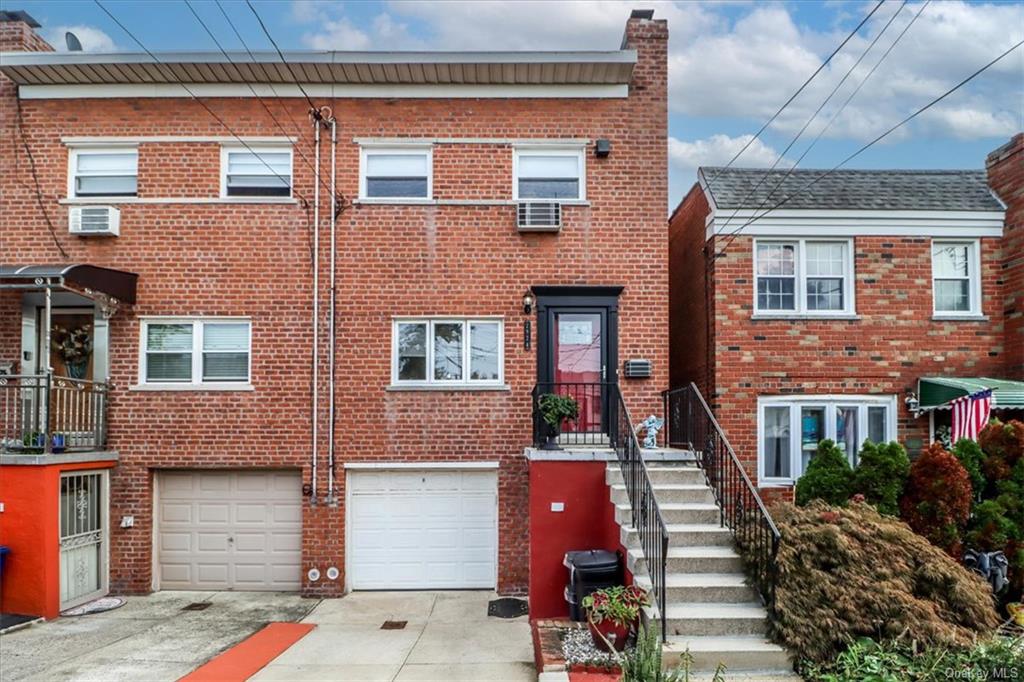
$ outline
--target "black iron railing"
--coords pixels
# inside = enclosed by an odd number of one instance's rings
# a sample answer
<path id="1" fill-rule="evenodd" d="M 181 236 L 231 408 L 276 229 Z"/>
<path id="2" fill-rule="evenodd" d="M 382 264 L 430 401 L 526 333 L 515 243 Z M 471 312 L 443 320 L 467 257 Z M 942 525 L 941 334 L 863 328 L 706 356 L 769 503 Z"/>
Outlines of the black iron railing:
<path id="1" fill-rule="evenodd" d="M 609 410 L 609 399 L 611 387 L 615 384 L 605 383 L 573 383 L 549 382 L 536 384 L 533 391 L 533 442 L 536 447 L 543 447 L 547 444 L 562 446 L 581 446 L 610 447 L 609 432 L 610 415 Z M 563 421 L 558 427 L 556 435 L 551 425 L 546 422 L 540 410 L 540 399 L 545 393 L 571 397 L 576 401 L 578 408 L 578 415 L 576 419 Z"/>
<path id="2" fill-rule="evenodd" d="M 0 451 L 19 453 L 43 453 L 102 449 L 106 443 L 108 386 L 102 383 L 47 375 L 0 375 Z"/>
<path id="3" fill-rule="evenodd" d="M 777 573 L 776 559 L 781 536 L 768 511 L 707 403 L 694 383 L 686 387 L 663 392 L 666 427 L 665 436 L 667 445 L 693 450 L 719 505 L 721 524 L 730 528 L 746 560 L 755 586 L 765 604 L 770 610 L 774 610 Z"/>
<path id="4" fill-rule="evenodd" d="M 614 385 L 609 389 L 612 421 L 611 438 L 622 473 L 631 509 L 632 526 L 637 532 L 652 586 L 651 602 L 657 606 L 660 620 L 662 641 L 667 641 L 666 598 L 666 568 L 669 540 L 668 530 L 660 510 L 634 427 L 618 386 Z"/>

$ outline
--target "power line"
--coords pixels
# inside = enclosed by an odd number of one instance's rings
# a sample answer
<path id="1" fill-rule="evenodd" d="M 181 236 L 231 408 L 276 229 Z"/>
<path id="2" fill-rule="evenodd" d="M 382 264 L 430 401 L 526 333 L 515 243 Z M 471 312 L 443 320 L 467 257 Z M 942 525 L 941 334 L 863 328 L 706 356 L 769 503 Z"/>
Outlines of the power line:
<path id="1" fill-rule="evenodd" d="M 740 208 L 748 198 L 754 194 L 769 177 L 771 173 L 800 138 L 823 109 L 827 105 L 885 33 L 902 10 L 908 4 L 909 0 L 904 1 L 855 62 L 807 120 L 802 127 L 777 157 L 758 182 L 749 189 L 746 194 L 740 201 L 733 213 L 725 222 L 723 229 L 729 226 L 740 210 Z"/>
<path id="2" fill-rule="evenodd" d="M 255 8 L 250 0 L 246 0 L 246 3 L 256 18 L 264 33 L 275 49 L 296 85 L 305 97 L 312 110 L 317 111 L 318 107 L 314 103 L 296 76 L 289 63 L 286 59 Z"/>
<path id="3" fill-rule="evenodd" d="M 1003 59 L 1015 50 L 1024 45 L 1024 39 L 1011 47 L 948 90 L 928 103 L 849 155 L 836 165 L 787 196 L 760 215 L 751 218 L 737 229 L 725 246 L 726 249 L 734 236 L 742 229 L 782 206 L 796 196 L 831 174 L 889 135 L 893 132 L 943 100 L 961 88 L 982 73 Z"/>
<path id="4" fill-rule="evenodd" d="M 229 63 L 235 63 L 208 26 L 196 11 L 190 0 L 183 0 L 186 5 L 196 19 L 200 24 Z M 247 82 L 246 84 L 249 89 L 266 111 L 277 127 L 286 137 L 289 134 L 282 125 L 266 103 L 260 96 L 252 84 Z M 314 177 L 316 177 L 316 169 L 302 151 L 296 144 L 295 149 L 299 156 L 314 173 Z M 325 182 L 321 178 L 320 183 L 327 190 L 333 204 L 336 199 Z M 299 131 L 301 136 L 301 128 Z"/>
<path id="5" fill-rule="evenodd" d="M 921 15 L 926 7 L 930 4 L 931 0 L 926 0 L 915 14 L 857 86 L 831 116 L 829 120 L 795 162 L 772 188 L 754 211 L 755 213 L 763 208 L 775 193 L 795 171 L 797 167 L 831 127 L 841 113 L 859 92 Z M 735 235 L 744 227 L 742 225 L 733 232 L 720 253 L 724 253 L 725 249 L 731 244 Z"/>
<path id="6" fill-rule="evenodd" d="M 859 31 L 882 5 L 885 0 L 880 0 L 857 26 L 822 63 L 815 71 L 772 116 L 730 160 L 723 168 L 719 169 L 719 173 L 732 165 L 768 127 L 782 112 L 788 105 L 792 103 L 836 55 Z M 717 179 L 718 173 L 711 180 Z"/>
<path id="7" fill-rule="evenodd" d="M 28 161 L 34 182 L 35 196 L 57 250 L 64 259 L 68 259 L 69 255 L 58 238 L 56 229 L 44 203 L 44 198 L 34 157 L 24 131 L 24 124 L 20 96 L 15 96 L 17 126 Z"/>
<path id="8" fill-rule="evenodd" d="M 222 126 L 248 151 L 256 158 L 278 179 L 287 184 L 295 195 L 299 197 L 304 202 L 308 200 L 297 192 L 291 179 L 287 180 L 282 176 L 257 153 L 218 115 L 204 102 L 182 81 L 170 72 L 180 86 Z M 151 51 L 130 31 L 98 0 L 93 0 L 96 5 L 117 25 L 152 59 L 161 66 L 167 66 Z"/>

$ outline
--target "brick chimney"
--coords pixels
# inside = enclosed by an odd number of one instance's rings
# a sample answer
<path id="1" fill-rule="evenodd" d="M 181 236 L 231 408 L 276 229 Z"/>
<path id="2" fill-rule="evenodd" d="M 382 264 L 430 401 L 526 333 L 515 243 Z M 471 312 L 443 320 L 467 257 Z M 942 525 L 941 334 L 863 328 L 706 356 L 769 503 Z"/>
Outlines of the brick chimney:
<path id="1" fill-rule="evenodd" d="M 1024 380 L 1024 133 L 1018 133 L 1008 142 L 989 154 L 986 161 L 989 186 L 1007 206 L 1002 244 L 1003 260 L 1001 275 L 1004 282 L 1005 344 L 1006 371 L 1009 378 Z"/>
<path id="2" fill-rule="evenodd" d="M 0 10 L 0 52 L 30 52 L 53 51 L 55 49 L 34 31 L 42 26 L 26 12 L 19 10 Z"/>

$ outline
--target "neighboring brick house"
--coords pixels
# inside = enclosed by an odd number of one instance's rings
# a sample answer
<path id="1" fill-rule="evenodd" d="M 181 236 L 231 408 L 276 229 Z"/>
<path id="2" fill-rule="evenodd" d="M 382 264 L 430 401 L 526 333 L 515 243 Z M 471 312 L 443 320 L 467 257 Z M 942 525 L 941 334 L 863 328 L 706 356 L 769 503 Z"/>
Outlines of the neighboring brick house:
<path id="1" fill-rule="evenodd" d="M 1019 378 L 1021 357 L 1011 320 L 1020 317 L 1008 302 L 1020 297 L 1020 136 L 993 158 L 1002 158 L 1005 184 L 1016 182 L 1015 206 L 1008 212 L 986 183 L 986 171 L 932 171 L 840 170 L 821 177 L 825 170 L 773 171 L 706 167 L 670 219 L 670 374 L 673 387 L 694 381 L 707 397 L 736 453 L 768 499 L 786 497 L 820 439 L 833 438 L 854 462 L 863 440 L 900 440 L 913 455 L 932 437 L 934 428 L 949 423 L 950 413 L 924 401 L 938 393 L 962 396 L 974 383 L 950 383 L 947 379 Z M 1004 407 L 1017 405 L 1021 397 L 1009 383 L 995 401 Z M 1016 216 L 1017 225 L 1004 227 L 1004 215 Z M 790 198 L 778 209 L 767 211 L 786 196 Z"/>
<path id="2" fill-rule="evenodd" d="M 17 376 L 64 375 L 48 402 L 28 378 L 0 381 L 9 405 L 2 427 L 0 544 L 24 540 L 32 494 L 61 495 L 61 572 L 61 608 L 109 589 L 128 594 L 168 588 L 299 589 L 305 594 L 338 595 L 347 589 L 481 587 L 522 594 L 528 587 L 528 463 L 522 453 L 533 441 L 531 392 L 538 381 L 616 382 L 624 359 L 650 360 L 650 378 L 621 380 L 625 400 L 634 414 L 657 413 L 668 381 L 667 160 L 667 25 L 649 12 L 632 13 L 621 49 L 603 52 L 383 53 L 304 52 L 273 54 L 166 53 L 156 62 L 144 54 L 45 53 L 28 16 L 7 12 L 0 23 L 3 128 L 0 152 L 0 362 Z M 5 606 L 55 613 L 57 568 L 48 563 L 28 579 L 29 554 L 14 546 L 3 586 Z M 333 456 L 330 441 L 331 112 L 336 122 L 337 194 Z M 314 196 L 319 186 L 319 349 L 313 345 Z M 295 73 L 321 114 L 320 183 L 315 182 L 312 109 L 289 75 Z M 45 609 L 23 599 L 26 579 L 46 593 Z M 42 477 L 15 490 L 2 481 L 26 480 L 30 458 Z M 46 287 L 50 286 L 51 352 L 45 350 Z M 312 420 L 314 364 L 318 371 L 318 419 Z M 84 400 L 84 414 L 57 400 Z M 182 78 L 199 99 L 183 93 Z"/>

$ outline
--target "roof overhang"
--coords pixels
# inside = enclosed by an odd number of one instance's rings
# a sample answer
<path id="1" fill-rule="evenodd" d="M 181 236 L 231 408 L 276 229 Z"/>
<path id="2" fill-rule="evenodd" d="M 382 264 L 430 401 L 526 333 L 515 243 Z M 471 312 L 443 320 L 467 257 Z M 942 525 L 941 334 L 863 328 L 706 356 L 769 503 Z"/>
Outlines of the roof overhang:
<path id="1" fill-rule="evenodd" d="M 374 52 L 290 51 L 284 53 L 284 62 L 276 52 L 165 52 L 151 56 L 145 53 L 108 53 L 0 52 L 0 71 L 20 86 L 49 85 L 260 84 L 294 85 L 297 81 L 303 84 L 360 85 L 624 85 L 630 82 L 637 59 L 637 50 L 625 49 L 612 51 L 532 52 Z"/>
<path id="2" fill-rule="evenodd" d="M 1024 409 L 1024 382 L 986 377 L 967 378 L 949 377 L 921 377 L 918 382 L 919 412 L 926 412 L 938 409 L 949 409 L 950 401 L 988 389 L 993 389 L 992 409 Z"/>
<path id="3" fill-rule="evenodd" d="M 115 305 L 119 303 L 134 304 L 136 299 L 137 274 L 85 264 L 61 264 L 59 265 L 0 265 L 0 288 L 7 289 L 35 290 L 47 288 L 60 288 L 72 290 L 90 297 L 104 298 Z"/>

